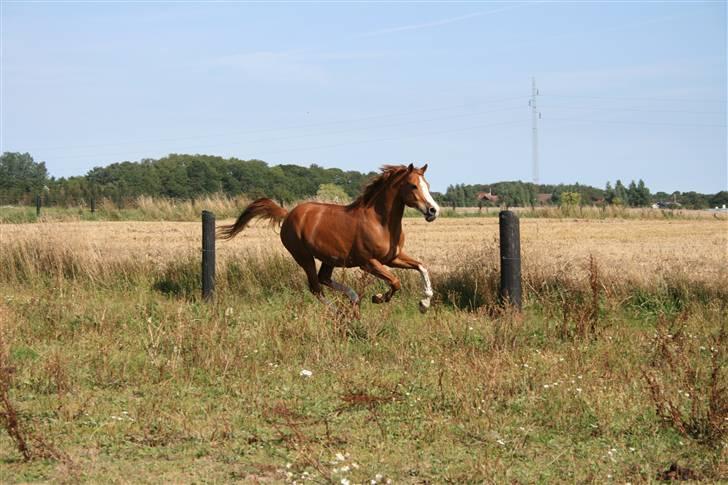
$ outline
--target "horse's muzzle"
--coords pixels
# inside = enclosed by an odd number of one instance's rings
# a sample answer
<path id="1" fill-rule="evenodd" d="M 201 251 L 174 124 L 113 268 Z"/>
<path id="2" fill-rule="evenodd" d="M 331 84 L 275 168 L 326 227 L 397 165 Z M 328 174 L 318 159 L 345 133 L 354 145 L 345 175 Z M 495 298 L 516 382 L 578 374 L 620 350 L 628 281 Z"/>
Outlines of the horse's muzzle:
<path id="1" fill-rule="evenodd" d="M 432 222 L 433 221 L 437 218 L 438 214 L 438 208 L 437 208 L 433 206 L 429 206 L 426 211 L 423 211 L 424 216 L 426 221 L 428 222 Z"/>

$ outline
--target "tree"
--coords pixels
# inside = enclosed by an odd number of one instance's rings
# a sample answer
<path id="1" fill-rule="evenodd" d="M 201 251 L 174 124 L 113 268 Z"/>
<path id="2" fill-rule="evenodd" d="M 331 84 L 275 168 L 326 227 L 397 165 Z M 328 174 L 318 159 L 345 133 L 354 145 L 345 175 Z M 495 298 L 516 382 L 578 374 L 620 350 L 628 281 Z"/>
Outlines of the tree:
<path id="1" fill-rule="evenodd" d="M 641 207 L 645 207 L 650 205 L 650 190 L 646 186 L 643 180 L 639 179 L 636 190 L 636 206 Z"/>
<path id="2" fill-rule="evenodd" d="M 349 202 L 350 200 L 349 196 L 343 188 L 333 183 L 328 183 L 324 184 L 321 184 L 318 189 L 316 195 L 317 200 L 325 202 L 331 202 L 339 204 L 344 204 Z"/>
<path id="3" fill-rule="evenodd" d="M 615 196 L 612 203 L 616 205 L 623 205 L 628 203 L 628 199 L 627 190 L 619 179 L 615 182 L 614 193 L 615 191 Z"/>
<path id="4" fill-rule="evenodd" d="M 220 176 L 210 163 L 200 160 L 193 160 L 187 167 L 187 178 L 189 186 L 189 193 L 192 197 L 204 194 L 208 194 L 222 191 L 222 184 Z"/>
<path id="5" fill-rule="evenodd" d="M 607 181 L 605 189 L 604 199 L 607 204 L 611 205 L 616 196 L 615 192 L 611 185 L 612 184 L 608 181 Z"/>
<path id="6" fill-rule="evenodd" d="M 721 207 L 724 205 L 728 205 L 728 191 L 721 191 L 708 198 L 708 202 L 710 207 Z"/>
<path id="7" fill-rule="evenodd" d="M 12 203 L 18 203 L 22 197 L 28 198 L 43 189 L 48 183 L 48 173 L 44 162 L 35 162 L 30 153 L 4 152 L 0 157 L 0 191 L 7 200 L 3 202 Z"/>
<path id="8" fill-rule="evenodd" d="M 638 206 L 639 198 L 638 190 L 636 183 L 632 180 L 629 185 L 627 192 L 627 199 L 629 206 L 634 207 Z"/>
<path id="9" fill-rule="evenodd" d="M 577 192 L 562 192 L 560 195 L 560 203 L 562 207 L 566 206 L 567 207 L 575 207 L 580 205 L 581 201 L 581 194 Z"/>

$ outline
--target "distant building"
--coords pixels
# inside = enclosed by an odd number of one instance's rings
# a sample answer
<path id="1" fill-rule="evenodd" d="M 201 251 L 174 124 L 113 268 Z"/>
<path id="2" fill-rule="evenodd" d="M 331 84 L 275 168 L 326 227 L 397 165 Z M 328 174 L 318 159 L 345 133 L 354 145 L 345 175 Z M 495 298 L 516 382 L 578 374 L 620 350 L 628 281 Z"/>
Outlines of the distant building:
<path id="1" fill-rule="evenodd" d="M 677 209 L 681 207 L 682 206 L 679 202 L 667 201 L 669 202 L 659 201 L 653 204 L 652 203 L 652 208 L 657 209 Z"/>
<path id="2" fill-rule="evenodd" d="M 548 205 L 551 203 L 552 199 L 552 194 L 548 193 L 538 193 L 536 197 L 536 204 L 539 205 Z"/>

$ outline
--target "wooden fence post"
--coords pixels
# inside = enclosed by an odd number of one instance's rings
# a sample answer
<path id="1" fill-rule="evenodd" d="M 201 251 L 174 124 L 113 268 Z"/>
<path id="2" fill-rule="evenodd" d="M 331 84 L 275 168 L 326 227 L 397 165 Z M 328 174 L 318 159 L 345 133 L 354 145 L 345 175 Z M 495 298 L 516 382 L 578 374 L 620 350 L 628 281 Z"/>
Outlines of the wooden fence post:
<path id="1" fill-rule="evenodd" d="M 40 195 L 36 195 L 35 199 L 36 209 L 36 216 L 38 217 L 40 216 L 41 208 L 41 197 Z"/>
<path id="2" fill-rule="evenodd" d="M 96 209 L 96 202 L 94 197 L 93 196 L 90 200 L 90 209 L 91 213 L 95 213 Z"/>
<path id="3" fill-rule="evenodd" d="M 213 295 L 215 284 L 215 214 L 206 210 L 202 212 L 202 295 L 204 300 L 209 301 Z"/>
<path id="4" fill-rule="evenodd" d="M 520 249 L 520 239 L 519 220 L 515 213 L 508 210 L 499 212 L 500 246 L 501 268 L 501 278 L 500 295 L 502 303 L 512 305 L 520 311 L 522 306 L 521 272 Z"/>

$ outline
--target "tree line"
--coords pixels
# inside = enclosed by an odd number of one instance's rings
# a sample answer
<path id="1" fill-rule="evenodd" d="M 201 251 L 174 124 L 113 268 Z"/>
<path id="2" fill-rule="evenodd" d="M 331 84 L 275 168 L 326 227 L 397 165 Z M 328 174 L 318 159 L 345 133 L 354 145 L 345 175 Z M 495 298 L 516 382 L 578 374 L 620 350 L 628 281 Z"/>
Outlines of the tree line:
<path id="1" fill-rule="evenodd" d="M 36 162 L 29 153 L 6 152 L 0 155 L 0 205 L 31 205 L 36 195 L 41 195 L 45 205 L 77 206 L 87 204 L 93 199 L 109 198 L 122 208 L 140 196 L 167 197 L 177 199 L 190 199 L 215 193 L 237 196 L 243 194 L 251 198 L 266 196 L 287 203 L 317 196 L 333 200 L 356 197 L 364 185 L 376 172 L 345 171 L 337 168 L 324 168 L 315 164 L 305 167 L 291 164 L 271 166 L 261 160 L 245 160 L 207 155 L 172 154 L 159 159 L 146 159 L 136 162 L 125 161 L 91 169 L 86 175 L 57 178 L 50 176 L 44 162 Z M 728 204 L 728 190 L 713 194 L 702 194 L 694 192 L 652 193 L 642 180 L 625 185 L 618 179 L 613 186 L 609 181 L 604 189 L 576 183 L 552 185 L 513 181 L 484 184 L 459 184 L 449 186 L 444 194 L 433 192 L 433 196 L 441 205 L 462 207 L 484 205 L 531 206 L 544 204 L 619 205 L 643 208 L 657 202 L 677 203 L 686 208 L 700 209 Z M 478 198 L 478 193 L 489 193 L 499 196 L 497 202 L 484 202 Z"/>
<path id="2" fill-rule="evenodd" d="M 29 153 L 4 153 L 0 158 L 0 204 L 30 204 L 37 194 L 42 194 L 45 204 L 73 206 L 86 203 L 91 199 L 108 198 L 123 207 L 142 195 L 180 199 L 189 199 L 216 193 L 234 196 L 244 194 L 252 198 L 267 196 L 284 203 L 316 196 L 321 186 L 336 185 L 351 199 L 358 194 L 362 186 L 374 173 L 363 174 L 357 171 L 346 171 L 336 168 L 324 168 L 314 164 L 307 167 L 292 165 L 270 166 L 262 160 L 244 160 L 205 155 L 172 154 L 159 159 L 145 159 L 138 162 L 121 162 L 91 169 L 86 175 L 61 178 L 50 177 L 44 162 L 35 162 Z"/>
<path id="3" fill-rule="evenodd" d="M 656 203 L 665 203 L 666 207 L 682 207 L 690 209 L 704 209 L 728 204 L 728 191 L 721 191 L 715 194 L 703 194 L 692 191 L 688 192 L 675 191 L 671 193 L 661 192 L 652 193 L 641 178 L 636 183 L 633 179 L 626 187 L 620 179 L 613 184 L 607 182 L 604 189 L 578 183 L 550 185 L 518 181 L 508 181 L 489 184 L 459 184 L 448 186 L 446 192 L 440 196 L 440 202 L 446 205 L 459 207 L 496 206 L 525 207 L 543 205 L 613 205 L 629 207 L 648 207 Z M 497 201 L 489 201 L 478 197 L 485 193 L 497 196 Z"/>

